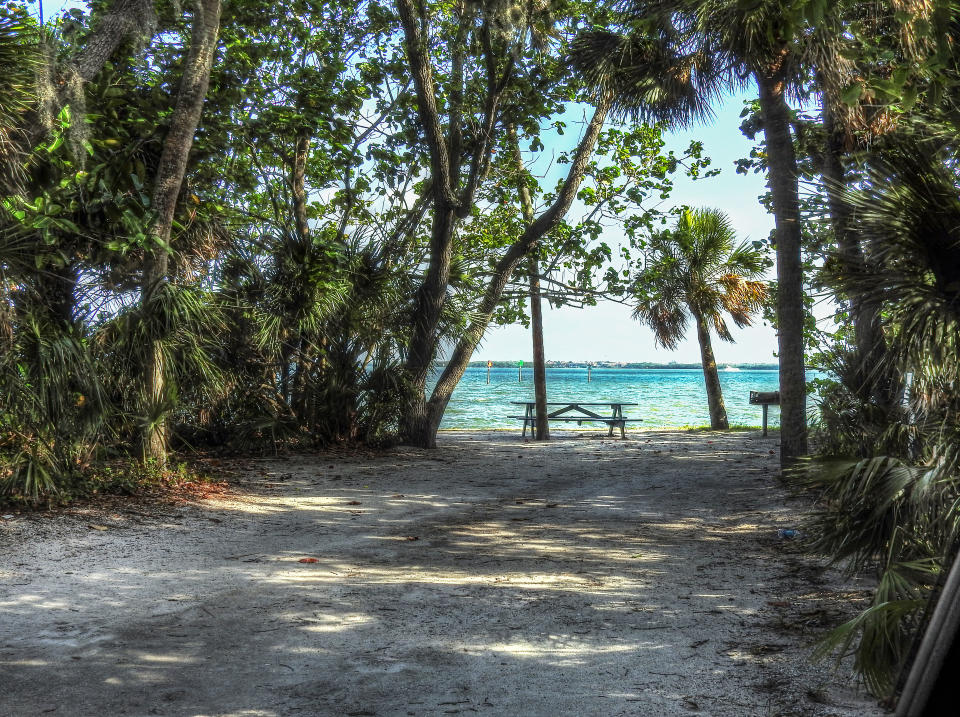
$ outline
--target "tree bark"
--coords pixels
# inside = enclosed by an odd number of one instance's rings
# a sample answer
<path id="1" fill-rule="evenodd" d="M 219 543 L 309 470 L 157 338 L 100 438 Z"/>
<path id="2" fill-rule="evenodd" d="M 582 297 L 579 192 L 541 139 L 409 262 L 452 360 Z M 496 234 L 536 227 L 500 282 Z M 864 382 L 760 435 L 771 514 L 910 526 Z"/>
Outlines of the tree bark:
<path id="1" fill-rule="evenodd" d="M 417 112 L 424 134 L 430 158 L 431 171 L 437 211 L 457 205 L 451 179 L 449 150 L 445 139 L 437 105 L 432 68 L 426 44 L 412 0 L 397 0 L 396 5 L 404 35 L 407 58 L 417 97 Z M 454 111 L 459 111 L 459 106 L 454 102 Z M 453 127 L 455 133 L 459 128 Z"/>
<path id="2" fill-rule="evenodd" d="M 712 347 L 712 342 L 709 325 L 705 317 L 696 311 L 692 311 L 696 324 L 700 349 L 711 424 L 711 428 L 715 430 L 727 430 L 729 426 L 722 393 L 717 366 Z"/>
<path id="3" fill-rule="evenodd" d="M 196 0 L 190 44 L 169 129 L 166 135 L 154 184 L 153 205 L 157 218 L 151 230 L 155 248 L 146 255 L 144 270 L 143 301 L 147 302 L 152 295 L 162 290 L 167 281 L 169 247 L 177 201 L 182 185 L 193 140 L 201 116 L 217 45 L 221 7 L 220 0 Z M 165 465 L 168 445 L 166 421 L 159 413 L 167 392 L 165 363 L 160 338 L 154 338 L 147 347 L 145 388 L 148 416 L 158 416 L 148 422 L 142 438 L 142 453 L 144 460 L 153 459 L 160 465 Z"/>
<path id="4" fill-rule="evenodd" d="M 55 116 L 63 106 L 80 101 L 82 106 L 83 84 L 95 78 L 118 49 L 126 42 L 136 40 L 136 45 L 144 47 L 149 43 L 157 29 L 155 0 L 116 0 L 106 11 L 93 14 L 91 21 L 91 31 L 84 37 L 77 50 L 63 63 L 53 68 L 51 58 L 50 81 L 54 84 L 53 97 L 43 98 L 44 112 Z M 25 129 L 27 144 L 33 146 L 49 128 L 44 121 Z"/>
<path id="5" fill-rule="evenodd" d="M 806 390 L 804 356 L 804 307 L 802 253 L 797 164 L 790 127 L 790 112 L 784 97 L 785 83 L 779 72 L 768 75 L 757 73 L 768 161 L 768 182 L 772 195 L 775 226 L 778 288 L 777 293 L 777 311 L 781 408 L 781 466 L 785 468 L 807 453 Z"/>
<path id="6" fill-rule="evenodd" d="M 543 336 L 542 303 L 540 288 L 539 263 L 535 248 L 529 259 L 529 271 L 531 326 L 533 350 L 533 369 L 536 417 L 535 432 L 535 439 L 539 441 L 549 440 L 549 425 L 547 407 L 547 389 L 545 371 L 545 356 Z"/>
<path id="7" fill-rule="evenodd" d="M 862 276 L 865 271 L 864 255 L 852 226 L 851 209 L 842 195 L 847 185 L 844 158 L 846 151 L 842 128 L 837 125 L 826 95 L 823 102 L 823 122 L 826 138 L 822 170 L 827 196 L 832 225 L 837 244 L 842 274 L 842 280 Z M 850 282 L 844 281 L 855 335 L 855 344 L 862 362 L 871 361 L 876 350 L 882 350 L 883 338 L 880 330 L 878 308 L 866 299 Z M 865 380 L 868 366 L 864 365 L 861 374 L 861 382 Z"/>
<path id="8" fill-rule="evenodd" d="M 295 137 L 290 176 L 290 187 L 296 236 L 300 244 L 305 247 L 310 244 L 307 211 L 306 168 L 310 146 L 310 133 L 306 127 L 300 127 Z M 292 350 L 283 369 L 288 373 L 291 360 L 295 362 L 291 388 L 285 390 L 285 396 L 289 397 L 289 405 L 295 413 L 302 413 L 305 377 L 305 357 L 306 341 L 301 331 L 292 338 Z"/>
<path id="9" fill-rule="evenodd" d="M 549 424 L 547 408 L 547 392 L 545 372 L 545 356 L 543 338 L 542 305 L 538 257 L 535 247 L 529 258 L 529 278 L 533 368 L 536 420 L 533 433 L 535 440 L 549 441 Z M 521 209 L 525 227 L 531 226 L 534 219 L 534 211 L 532 199 L 527 182 L 528 175 L 522 160 L 515 126 L 511 124 L 507 130 L 518 175 L 518 191 Z"/>
<path id="10" fill-rule="evenodd" d="M 299 238 L 303 243 L 307 240 L 309 233 L 307 217 L 307 196 L 305 186 L 306 167 L 310 144 L 310 133 L 305 127 L 298 130 L 296 137 L 291 172 L 291 195 L 293 203 L 295 227 Z"/>
<path id="11" fill-rule="evenodd" d="M 440 418 L 430 407 L 425 397 L 426 385 L 438 345 L 437 330 L 449 282 L 454 235 L 459 220 L 468 216 L 474 201 L 475 191 L 489 162 L 493 130 L 498 114 L 498 106 L 513 64 L 509 61 L 502 77 L 497 78 L 497 64 L 486 41 L 485 48 L 486 91 L 484 99 L 484 117 L 477 135 L 479 140 L 473 151 L 468 176 L 461 191 L 461 153 L 451 156 L 451 146 L 459 147 L 462 117 L 460 101 L 462 88 L 455 84 L 463 81 L 460 53 L 454 49 L 452 98 L 448 126 L 449 137 L 445 137 L 439 112 L 433 71 L 424 34 L 425 18 L 419 17 L 412 0 L 395 0 L 403 33 L 408 65 L 417 97 L 417 115 L 423 130 L 430 161 L 434 213 L 432 222 L 428 265 L 422 282 L 415 295 L 412 332 L 405 365 L 409 393 L 401 421 L 401 434 L 410 444 L 430 447 L 434 445 Z M 459 29 L 466 36 L 467 25 L 474 21 L 464 2 L 457 6 Z M 486 19 L 478 32 L 485 38 L 490 39 Z"/>
<path id="12" fill-rule="evenodd" d="M 409 442 L 420 445 L 428 441 L 425 436 L 435 436 L 438 424 L 433 426 L 425 398 L 426 385 L 437 345 L 436 331 L 449 279 L 453 235 L 457 222 L 455 209 L 457 204 L 452 185 L 451 160 L 438 109 L 431 62 L 421 26 L 412 0 L 397 0 L 396 5 L 404 35 L 406 54 L 417 97 L 417 113 L 423 129 L 431 165 L 431 187 L 434 209 L 432 223 L 428 266 L 423 280 L 416 293 L 413 312 L 413 328 L 405 364 L 409 394 L 401 420 L 401 433 Z M 455 89 L 452 111 L 456 114 L 460 110 Z M 459 130 L 455 121 L 450 131 L 455 138 Z"/>
<path id="13" fill-rule="evenodd" d="M 145 45 L 156 30 L 156 15 L 153 0 L 116 0 L 106 13 L 95 18 L 92 32 L 85 38 L 82 47 L 69 61 L 67 68 L 75 72 L 80 79 L 86 82 L 93 79 L 123 42 L 140 35 Z"/>
<path id="14" fill-rule="evenodd" d="M 406 440 L 415 445 L 433 448 L 440 419 L 433 421 L 425 398 L 427 382 L 437 348 L 436 328 L 439 322 L 449 280 L 453 246 L 452 237 L 457 220 L 455 212 L 448 208 L 443 210 L 435 205 L 431 230 L 430 255 L 428 268 L 423 281 L 417 291 L 414 305 L 413 330 L 405 367 L 409 383 L 410 392 L 402 419 L 402 432 Z"/>

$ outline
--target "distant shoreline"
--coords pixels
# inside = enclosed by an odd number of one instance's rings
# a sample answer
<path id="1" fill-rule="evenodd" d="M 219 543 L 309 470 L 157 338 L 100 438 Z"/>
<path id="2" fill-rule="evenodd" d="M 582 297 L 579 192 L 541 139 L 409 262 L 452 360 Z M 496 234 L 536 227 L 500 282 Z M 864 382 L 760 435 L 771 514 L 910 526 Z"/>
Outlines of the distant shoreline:
<path id="1" fill-rule="evenodd" d="M 553 368 L 608 369 L 681 370 L 702 369 L 702 365 L 698 363 L 689 363 L 615 362 L 602 361 L 592 362 L 560 361 L 546 361 L 546 368 Z M 768 370 L 773 372 L 778 370 L 777 364 L 771 363 L 724 363 L 718 365 L 719 370 L 732 369 L 748 371 Z M 491 368 L 516 368 L 520 362 L 518 359 L 511 361 L 491 361 Z M 470 361 L 469 368 L 487 368 L 487 361 Z M 439 361 L 434 364 L 437 368 L 445 366 L 446 362 Z M 532 361 L 525 359 L 522 362 L 524 366 L 532 366 Z"/>

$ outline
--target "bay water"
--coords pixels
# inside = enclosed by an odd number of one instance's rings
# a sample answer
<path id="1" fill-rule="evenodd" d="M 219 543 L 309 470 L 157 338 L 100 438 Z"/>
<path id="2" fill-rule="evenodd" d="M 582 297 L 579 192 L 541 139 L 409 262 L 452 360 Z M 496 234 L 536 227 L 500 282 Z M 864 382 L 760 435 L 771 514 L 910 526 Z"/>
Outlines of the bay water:
<path id="1" fill-rule="evenodd" d="M 548 398 L 549 402 L 621 402 L 639 404 L 623 408 L 625 417 L 642 419 L 641 423 L 627 424 L 647 428 L 709 425 L 709 414 L 702 369 L 659 369 L 591 368 L 589 378 L 587 368 L 546 368 Z M 521 422 L 507 416 L 522 415 L 525 407 L 511 404 L 512 401 L 534 401 L 532 366 L 525 365 L 520 373 L 517 368 L 491 368 L 487 384 L 488 368 L 481 366 L 470 366 L 453 394 L 441 424 L 441 429 L 520 428 Z M 779 378 L 777 370 L 726 370 L 718 372 L 730 425 L 760 426 L 763 407 L 748 404 L 749 391 L 777 391 Z M 770 406 L 768 422 L 770 426 L 779 426 L 779 407 Z M 583 425 L 599 428 L 605 427 L 600 423 Z M 606 410 L 595 410 L 603 415 Z"/>

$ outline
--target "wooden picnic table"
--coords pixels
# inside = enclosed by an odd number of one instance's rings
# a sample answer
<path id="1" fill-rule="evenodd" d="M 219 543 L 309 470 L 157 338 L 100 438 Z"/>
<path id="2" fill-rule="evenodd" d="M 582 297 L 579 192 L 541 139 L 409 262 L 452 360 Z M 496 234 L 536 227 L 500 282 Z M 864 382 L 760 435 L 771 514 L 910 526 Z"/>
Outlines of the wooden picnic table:
<path id="1" fill-rule="evenodd" d="M 548 412 L 547 417 L 549 421 L 576 421 L 578 425 L 585 421 L 597 421 L 607 423 L 609 427 L 609 436 L 613 436 L 613 427 L 620 427 L 621 437 L 625 439 L 625 423 L 633 421 L 639 421 L 643 419 L 633 419 L 623 416 L 623 406 L 637 406 L 637 403 L 616 401 L 600 402 L 574 402 L 547 402 Z M 535 436 L 536 428 L 536 401 L 511 401 L 512 404 L 525 406 L 525 414 L 521 416 L 507 416 L 523 421 L 522 437 L 525 437 L 527 425 L 531 426 L 531 434 Z M 601 415 L 593 410 L 592 407 L 607 407 L 612 412 L 608 415 Z M 556 407 L 552 412 L 549 407 Z"/>

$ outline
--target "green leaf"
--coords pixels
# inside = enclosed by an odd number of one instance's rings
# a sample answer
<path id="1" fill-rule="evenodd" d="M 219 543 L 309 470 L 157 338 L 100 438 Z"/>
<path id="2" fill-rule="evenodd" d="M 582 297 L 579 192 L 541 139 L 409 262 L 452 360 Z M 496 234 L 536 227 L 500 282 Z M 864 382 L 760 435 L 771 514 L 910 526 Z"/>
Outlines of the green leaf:
<path id="1" fill-rule="evenodd" d="M 853 105 L 858 102 L 864 90 L 864 86 L 860 83 L 855 83 L 844 90 L 841 94 L 841 101 L 847 105 Z"/>

